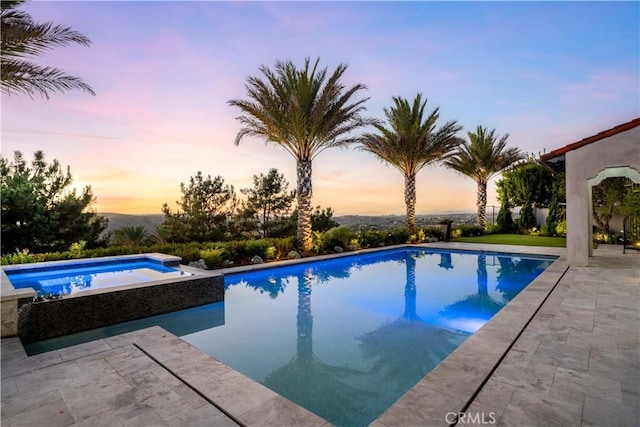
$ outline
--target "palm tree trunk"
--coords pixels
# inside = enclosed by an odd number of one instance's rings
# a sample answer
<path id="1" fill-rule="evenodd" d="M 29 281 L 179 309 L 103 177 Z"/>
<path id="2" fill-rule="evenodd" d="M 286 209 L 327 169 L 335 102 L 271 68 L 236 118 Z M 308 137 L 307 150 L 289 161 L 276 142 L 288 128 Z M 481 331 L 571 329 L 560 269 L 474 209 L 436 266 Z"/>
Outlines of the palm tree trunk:
<path id="1" fill-rule="evenodd" d="M 477 184 L 477 222 L 478 226 L 484 229 L 486 224 L 486 213 L 487 191 L 487 183 L 480 181 Z"/>
<path id="2" fill-rule="evenodd" d="M 407 226 L 409 233 L 414 234 L 416 227 L 416 223 L 415 208 L 416 200 L 415 173 L 405 176 L 405 194 L 406 214 Z"/>
<path id="3" fill-rule="evenodd" d="M 486 255 L 478 255 L 477 264 L 477 275 L 478 295 L 483 298 L 488 297 L 488 278 L 486 262 Z"/>
<path id="4" fill-rule="evenodd" d="M 404 319 L 413 320 L 418 320 L 416 301 L 417 290 L 416 285 L 416 261 L 410 253 L 405 260 L 406 268 L 406 283 L 404 296 L 405 298 L 405 305 L 403 317 Z"/>
<path id="5" fill-rule="evenodd" d="M 311 204 L 312 190 L 312 165 L 311 161 L 297 160 L 297 200 L 298 208 L 297 231 L 297 244 L 299 249 L 303 251 L 310 251 L 312 248 L 312 227 L 311 220 L 312 208 Z"/>
<path id="6" fill-rule="evenodd" d="M 310 270 L 305 270 L 303 274 L 298 276 L 298 296 L 297 319 L 297 355 L 300 357 L 310 357 L 313 352 L 313 343 L 312 339 L 313 323 L 313 318 L 311 309 L 312 273 Z"/>

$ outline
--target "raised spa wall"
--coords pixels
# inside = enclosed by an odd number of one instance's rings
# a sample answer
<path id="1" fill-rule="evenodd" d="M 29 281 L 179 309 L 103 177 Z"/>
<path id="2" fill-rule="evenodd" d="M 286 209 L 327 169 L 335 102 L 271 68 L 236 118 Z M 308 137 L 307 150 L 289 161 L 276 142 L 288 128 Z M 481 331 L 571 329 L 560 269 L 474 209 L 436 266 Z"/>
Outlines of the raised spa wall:
<path id="1" fill-rule="evenodd" d="M 6 274 L 2 271 L 2 291 L 1 295 L 2 313 L 2 337 L 19 336 L 24 344 L 83 331 L 211 303 L 224 301 L 224 275 L 179 265 L 180 258 L 161 254 L 144 254 L 144 256 L 193 274 L 182 278 L 173 278 L 137 284 L 85 291 L 74 295 L 51 300 L 35 301 L 36 292 L 32 289 L 14 289 Z M 126 259 L 130 256 L 113 258 Z"/>

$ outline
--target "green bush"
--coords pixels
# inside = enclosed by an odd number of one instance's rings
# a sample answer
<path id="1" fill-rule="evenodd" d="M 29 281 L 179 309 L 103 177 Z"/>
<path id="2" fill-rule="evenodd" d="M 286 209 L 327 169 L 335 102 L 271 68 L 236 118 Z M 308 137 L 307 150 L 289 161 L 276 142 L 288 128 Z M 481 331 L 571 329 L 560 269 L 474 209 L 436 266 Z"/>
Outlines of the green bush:
<path id="1" fill-rule="evenodd" d="M 325 232 L 322 238 L 321 250 L 326 251 L 332 251 L 337 246 L 342 248 L 347 249 L 351 241 L 355 236 L 353 232 L 346 226 L 340 226 L 331 229 Z"/>
<path id="2" fill-rule="evenodd" d="M 500 208 L 496 221 L 496 226 L 497 224 L 499 230 L 498 233 L 511 233 L 515 231 L 516 227 L 514 223 L 508 203 L 503 203 Z"/>
<path id="3" fill-rule="evenodd" d="M 367 230 L 365 231 L 360 231 L 356 234 L 356 238 L 358 242 L 358 246 L 364 248 L 373 248 L 378 247 L 384 244 L 384 236 L 379 231 L 375 230 Z"/>
<path id="4" fill-rule="evenodd" d="M 537 227 L 535 215 L 532 205 L 530 203 L 526 203 L 520 210 L 520 215 L 518 219 L 518 228 L 522 234 L 526 234 L 533 228 Z"/>
<path id="5" fill-rule="evenodd" d="M 391 245 L 404 244 L 408 242 L 410 235 L 406 228 L 399 228 L 388 231 L 384 239 L 384 245 Z"/>
<path id="6" fill-rule="evenodd" d="M 484 229 L 476 225 L 461 225 L 455 229 L 459 232 L 455 233 L 456 237 L 468 237 L 479 236 L 484 234 Z"/>
<path id="7" fill-rule="evenodd" d="M 169 253 L 176 256 L 181 257 L 181 263 L 187 265 L 191 262 L 197 261 L 201 259 L 200 250 L 195 247 L 183 246 L 185 247 L 180 247 Z"/>
<path id="8" fill-rule="evenodd" d="M 502 232 L 502 230 L 500 226 L 496 224 L 487 224 L 485 230 L 485 234 L 501 234 Z"/>
<path id="9" fill-rule="evenodd" d="M 427 237 L 435 238 L 439 240 L 443 240 L 443 233 L 441 228 L 439 227 L 428 227 L 423 229 L 424 232 Z"/>
<path id="10" fill-rule="evenodd" d="M 242 243 L 246 244 L 244 252 L 249 260 L 255 256 L 260 256 L 264 260 L 269 259 L 268 252 L 270 248 L 274 247 L 272 239 L 261 239 L 259 240 L 250 240 Z M 275 247 L 273 250 L 273 255 L 275 255 Z"/>
<path id="11" fill-rule="evenodd" d="M 407 243 L 422 243 L 426 241 L 426 237 L 427 237 L 423 229 L 418 229 L 416 233 L 410 235 L 407 241 Z"/>
<path id="12" fill-rule="evenodd" d="M 227 254 L 225 249 L 204 249 L 199 252 L 201 259 L 206 263 L 207 268 L 211 269 L 219 267 L 222 262 Z"/>
<path id="13" fill-rule="evenodd" d="M 295 244 L 295 237 L 290 237 L 273 239 L 273 242 L 276 249 L 276 254 L 275 258 L 278 259 L 282 258 L 286 258 L 289 253 L 290 252 L 296 249 Z"/>

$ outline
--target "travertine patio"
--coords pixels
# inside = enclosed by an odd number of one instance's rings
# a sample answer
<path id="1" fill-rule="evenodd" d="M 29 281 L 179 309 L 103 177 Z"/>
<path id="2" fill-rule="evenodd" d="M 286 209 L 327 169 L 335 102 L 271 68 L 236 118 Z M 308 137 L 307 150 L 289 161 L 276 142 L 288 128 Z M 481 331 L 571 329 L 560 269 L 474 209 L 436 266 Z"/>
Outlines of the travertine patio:
<path id="1" fill-rule="evenodd" d="M 446 425 L 454 421 L 451 414 L 466 411 L 457 424 L 542 425 L 638 425 L 640 420 L 640 256 L 636 253 L 621 254 L 621 247 L 602 246 L 595 251 L 589 267 L 568 267 L 561 258 L 528 288 L 528 292 L 515 300 L 373 423 L 376 427 Z M 112 425 L 275 426 L 298 425 L 320 426 L 328 423 L 208 356 L 160 328 L 156 327 L 34 356 L 27 357 L 18 338 L 2 339 L 2 424 L 23 426 Z M 490 246 L 484 249 L 544 253 L 558 250 Z M 447 244 L 462 249 L 465 245 Z"/>

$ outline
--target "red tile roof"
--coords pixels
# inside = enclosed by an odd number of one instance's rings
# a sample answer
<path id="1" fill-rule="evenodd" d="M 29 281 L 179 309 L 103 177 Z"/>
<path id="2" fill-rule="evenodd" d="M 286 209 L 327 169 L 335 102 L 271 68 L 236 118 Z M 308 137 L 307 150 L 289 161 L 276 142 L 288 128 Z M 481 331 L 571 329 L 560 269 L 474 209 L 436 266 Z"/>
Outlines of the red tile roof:
<path id="1" fill-rule="evenodd" d="M 571 151 L 600 140 L 610 137 L 619 133 L 627 131 L 640 125 L 640 117 L 616 126 L 612 128 L 570 144 L 566 146 L 541 155 L 540 160 L 544 162 L 548 161 L 556 157 L 563 155 L 569 151 Z"/>

